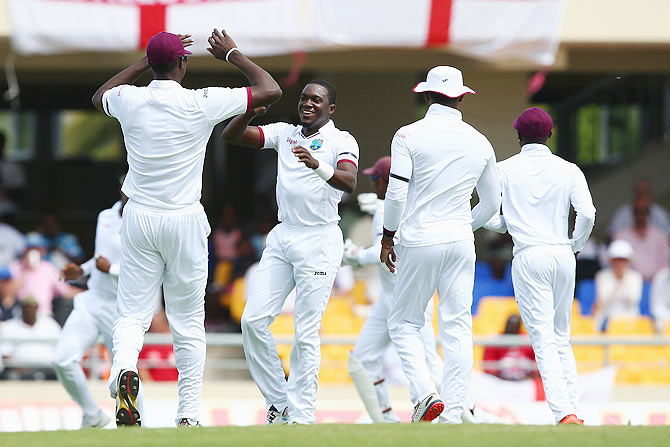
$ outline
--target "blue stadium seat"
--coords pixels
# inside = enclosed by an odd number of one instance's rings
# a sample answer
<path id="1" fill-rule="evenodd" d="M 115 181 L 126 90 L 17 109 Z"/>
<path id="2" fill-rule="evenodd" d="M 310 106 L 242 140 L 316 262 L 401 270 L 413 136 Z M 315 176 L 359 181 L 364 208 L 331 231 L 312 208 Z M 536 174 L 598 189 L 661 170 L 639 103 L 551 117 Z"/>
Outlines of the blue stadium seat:
<path id="1" fill-rule="evenodd" d="M 474 283 L 472 313 L 476 314 L 479 301 L 482 297 L 491 296 L 507 297 L 514 296 L 514 292 L 512 284 L 511 277 L 507 277 L 501 280 L 493 278 L 476 278 Z"/>
<path id="2" fill-rule="evenodd" d="M 647 281 L 643 283 L 643 287 L 641 299 L 639 305 L 640 310 L 640 314 L 643 315 L 651 316 L 650 309 L 650 294 L 651 282 Z"/>
<path id="3" fill-rule="evenodd" d="M 582 315 L 592 315 L 593 304 L 595 300 L 595 280 L 591 279 L 585 279 L 580 281 L 576 288 L 576 292 L 575 294 L 580 303 L 581 307 L 581 311 Z"/>
<path id="4" fill-rule="evenodd" d="M 490 266 L 487 262 L 477 261 L 475 264 L 475 284 L 478 280 L 482 279 L 486 280 L 492 278 L 492 270 Z"/>

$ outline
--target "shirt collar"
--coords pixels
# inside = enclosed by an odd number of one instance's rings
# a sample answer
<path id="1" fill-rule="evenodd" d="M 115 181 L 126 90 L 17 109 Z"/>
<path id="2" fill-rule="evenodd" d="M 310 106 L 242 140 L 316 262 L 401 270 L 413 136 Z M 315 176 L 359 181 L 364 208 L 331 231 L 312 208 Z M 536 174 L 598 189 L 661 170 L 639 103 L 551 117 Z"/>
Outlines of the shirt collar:
<path id="1" fill-rule="evenodd" d="M 521 152 L 530 152 L 545 153 L 550 154 L 552 153 L 549 147 L 543 144 L 535 143 L 525 144 L 521 149 Z"/>
<path id="2" fill-rule="evenodd" d="M 299 126 L 299 132 L 302 137 L 307 138 L 311 138 L 321 133 L 326 133 L 334 129 L 336 129 L 332 120 L 329 120 L 326 124 L 321 127 L 317 132 L 309 136 L 305 136 L 302 132 L 303 128 L 301 124 L 301 126 Z"/>
<path id="3" fill-rule="evenodd" d="M 181 88 L 182 86 L 177 81 L 171 80 L 157 80 L 155 79 L 150 82 L 149 87 L 154 88 L 166 89 L 175 88 Z"/>
<path id="4" fill-rule="evenodd" d="M 442 105 L 440 104 L 434 103 L 430 105 L 426 115 L 447 116 L 452 116 L 462 120 L 462 114 L 459 110 L 452 107 Z"/>

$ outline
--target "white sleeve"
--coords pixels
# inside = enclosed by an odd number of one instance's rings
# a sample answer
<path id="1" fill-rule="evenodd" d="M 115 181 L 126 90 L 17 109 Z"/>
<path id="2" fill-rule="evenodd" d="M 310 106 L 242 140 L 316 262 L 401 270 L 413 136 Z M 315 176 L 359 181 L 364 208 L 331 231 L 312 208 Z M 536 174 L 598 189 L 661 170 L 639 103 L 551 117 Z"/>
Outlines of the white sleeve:
<path id="1" fill-rule="evenodd" d="M 280 141 L 281 135 L 289 128 L 293 126 L 287 123 L 279 122 L 270 124 L 261 126 L 257 126 L 260 132 L 261 136 L 261 149 L 273 149 L 277 150 Z"/>
<path id="2" fill-rule="evenodd" d="M 247 87 L 238 88 L 216 87 L 209 87 L 195 90 L 194 94 L 200 108 L 206 116 L 208 120 L 218 123 L 229 118 L 246 112 L 251 103 L 251 90 Z"/>
<path id="3" fill-rule="evenodd" d="M 596 210 L 593 204 L 591 195 L 584 175 L 580 169 L 575 166 L 575 173 L 572 188 L 570 194 L 570 199 L 576 213 L 576 219 L 572 239 L 572 247 L 574 252 L 578 252 L 582 250 L 588 239 L 594 226 Z"/>
<path id="4" fill-rule="evenodd" d="M 96 266 L 95 258 L 92 258 L 80 265 L 80 267 L 83 271 L 83 275 L 86 276 L 90 275 L 95 268 Z"/>
<path id="5" fill-rule="evenodd" d="M 348 162 L 352 164 L 358 169 L 359 152 L 359 148 L 357 143 L 353 136 L 347 132 L 343 132 L 344 135 L 338 148 L 337 165 L 344 162 Z"/>
<path id="6" fill-rule="evenodd" d="M 104 92 L 102 98 L 102 105 L 104 113 L 111 117 L 114 117 L 120 119 L 124 106 L 127 104 L 128 94 L 131 90 L 133 86 L 129 85 L 120 85 Z"/>
<path id="7" fill-rule="evenodd" d="M 479 198 L 479 203 L 472 212 L 472 230 L 474 231 L 480 228 L 490 220 L 495 214 L 499 212 L 501 203 L 501 185 L 500 180 L 496 166 L 495 156 L 491 148 L 491 154 L 483 171 L 477 183 L 476 188 Z"/>
<path id="8" fill-rule="evenodd" d="M 391 166 L 389 182 L 387 189 L 385 201 L 383 228 L 390 231 L 397 231 L 405 206 L 407 198 L 409 182 L 411 178 L 413 170 L 413 164 L 409 148 L 407 142 L 408 136 L 401 128 L 394 136 L 391 146 Z"/>

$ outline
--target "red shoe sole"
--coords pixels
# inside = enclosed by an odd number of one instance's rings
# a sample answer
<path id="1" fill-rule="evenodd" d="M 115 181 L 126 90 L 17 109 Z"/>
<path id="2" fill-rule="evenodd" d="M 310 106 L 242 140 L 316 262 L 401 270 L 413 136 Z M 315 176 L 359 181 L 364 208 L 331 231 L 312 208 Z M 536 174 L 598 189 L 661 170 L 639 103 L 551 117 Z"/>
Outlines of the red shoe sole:
<path id="1" fill-rule="evenodd" d="M 431 421 L 438 417 L 443 411 L 444 409 L 444 404 L 441 402 L 436 402 L 427 410 L 425 414 L 422 418 L 421 420 L 424 421 Z"/>

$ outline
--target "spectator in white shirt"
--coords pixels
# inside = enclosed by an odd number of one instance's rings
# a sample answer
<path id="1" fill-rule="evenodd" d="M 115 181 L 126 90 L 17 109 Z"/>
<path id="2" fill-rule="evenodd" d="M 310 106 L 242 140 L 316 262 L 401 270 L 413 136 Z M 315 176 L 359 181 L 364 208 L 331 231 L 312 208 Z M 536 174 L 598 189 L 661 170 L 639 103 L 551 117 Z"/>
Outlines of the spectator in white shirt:
<path id="1" fill-rule="evenodd" d="M 0 215 L 0 267 L 7 266 L 20 257 L 25 250 L 25 240 L 23 235 L 6 221 L 6 216 Z"/>
<path id="2" fill-rule="evenodd" d="M 641 274 L 631 268 L 631 260 L 634 254 L 632 245 L 624 240 L 614 240 L 608 248 L 608 254 L 611 266 L 597 273 L 595 278 L 596 288 L 596 301 L 595 324 L 597 329 L 604 329 L 608 317 L 635 317 L 639 315 L 639 303 L 642 295 L 643 279 Z"/>
<path id="3" fill-rule="evenodd" d="M 664 331 L 670 319 L 670 267 L 665 267 L 656 274 L 652 280 L 650 294 L 650 311 L 654 321 L 656 331 L 660 333 Z"/>
<path id="4" fill-rule="evenodd" d="M 13 319 L 5 322 L 0 331 L 4 335 L 21 339 L 21 341 L 9 343 L 3 343 L 0 347 L 0 354 L 4 357 L 7 377 L 14 379 L 33 379 L 56 378 L 51 365 L 51 360 L 54 350 L 54 344 L 42 340 L 51 338 L 56 339 L 60 332 L 60 327 L 54 319 L 38 312 L 38 302 L 31 298 L 25 298 L 21 303 L 22 312 L 21 319 Z"/>
<path id="5" fill-rule="evenodd" d="M 619 208 L 614 215 L 609 227 L 609 234 L 613 235 L 620 231 L 634 226 L 635 220 L 633 203 L 639 201 L 643 201 L 649 204 L 649 211 L 650 223 L 658 228 L 666 234 L 666 236 L 670 236 L 670 213 L 664 208 L 653 201 L 652 185 L 647 179 L 638 179 L 634 185 L 634 197 L 632 202 L 624 205 Z"/>

